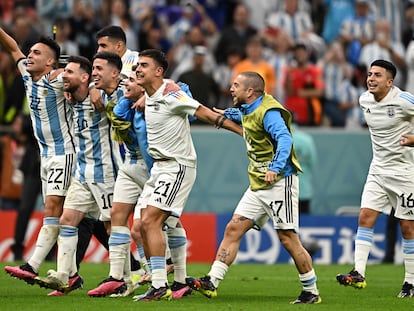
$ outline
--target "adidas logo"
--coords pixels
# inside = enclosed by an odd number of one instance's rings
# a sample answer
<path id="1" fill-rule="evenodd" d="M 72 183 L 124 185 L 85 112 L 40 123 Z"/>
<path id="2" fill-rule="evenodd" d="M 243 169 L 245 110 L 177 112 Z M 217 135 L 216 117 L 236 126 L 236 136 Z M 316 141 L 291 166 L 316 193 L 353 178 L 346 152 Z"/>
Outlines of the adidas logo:
<path id="1" fill-rule="evenodd" d="M 59 185 L 54 185 L 56 186 L 52 189 L 55 190 L 60 190 L 60 189 Z"/>
<path id="2" fill-rule="evenodd" d="M 159 203 L 162 203 L 162 201 L 160 197 L 158 197 L 155 201 Z"/>
<path id="3" fill-rule="evenodd" d="M 405 214 L 405 215 L 412 216 L 414 215 L 414 212 L 411 210 L 406 213 Z"/>

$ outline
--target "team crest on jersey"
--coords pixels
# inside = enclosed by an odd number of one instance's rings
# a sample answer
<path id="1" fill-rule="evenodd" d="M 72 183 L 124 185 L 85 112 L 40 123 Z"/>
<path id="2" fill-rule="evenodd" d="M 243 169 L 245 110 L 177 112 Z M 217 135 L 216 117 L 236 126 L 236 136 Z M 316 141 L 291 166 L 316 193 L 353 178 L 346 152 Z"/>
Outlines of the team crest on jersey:
<path id="1" fill-rule="evenodd" d="M 45 89 L 43 91 L 43 95 L 45 98 L 48 94 L 48 91 L 49 90 Z"/>
<path id="2" fill-rule="evenodd" d="M 387 107 L 387 113 L 389 117 L 394 117 L 395 115 L 395 111 L 394 107 Z"/>

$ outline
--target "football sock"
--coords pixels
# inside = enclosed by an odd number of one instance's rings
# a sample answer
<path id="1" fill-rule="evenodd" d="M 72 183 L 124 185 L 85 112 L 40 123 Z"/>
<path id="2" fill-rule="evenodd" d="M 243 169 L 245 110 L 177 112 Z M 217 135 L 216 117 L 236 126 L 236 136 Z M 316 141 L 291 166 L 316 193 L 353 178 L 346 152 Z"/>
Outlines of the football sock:
<path id="1" fill-rule="evenodd" d="M 409 283 L 410 284 L 414 285 L 414 239 L 409 239 L 411 240 L 402 239 L 403 254 L 405 269 L 405 277 L 404 281 Z"/>
<path id="2" fill-rule="evenodd" d="M 310 292 L 316 295 L 320 295 L 319 294 L 316 284 L 317 278 L 314 269 L 312 269 L 312 270 L 308 272 L 303 274 L 299 274 L 299 278 L 303 288 L 303 290 Z"/>
<path id="3" fill-rule="evenodd" d="M 109 275 L 118 280 L 122 279 L 124 275 L 125 262 L 127 257 L 129 257 L 130 239 L 130 231 L 128 227 L 120 226 L 113 226 L 111 229 L 111 233 L 109 239 L 109 253 L 110 267 L 110 271 Z"/>
<path id="4" fill-rule="evenodd" d="M 77 227 L 62 225 L 61 227 L 60 234 L 58 240 L 57 266 L 57 271 L 62 278 L 60 278 L 66 282 L 70 281 L 69 280 L 69 275 L 73 275 L 73 267 L 74 259 L 76 255 L 75 253 L 77 248 L 78 236 L 78 229 Z"/>
<path id="5" fill-rule="evenodd" d="M 180 283 L 185 284 L 185 279 L 187 275 L 186 270 L 187 245 L 187 240 L 185 228 L 175 228 L 167 231 L 169 249 L 170 247 L 171 258 L 174 265 L 174 280 Z"/>
<path id="6" fill-rule="evenodd" d="M 358 227 L 355 242 L 355 252 L 354 256 L 355 264 L 355 270 L 359 272 L 363 276 L 365 277 L 366 266 L 373 239 L 373 229 L 362 227 Z"/>
<path id="7" fill-rule="evenodd" d="M 220 281 L 224 279 L 225 275 L 227 272 L 229 267 L 224 263 L 220 261 L 216 260 L 215 260 L 208 274 L 210 277 L 210 279 L 213 284 L 215 288 L 218 288 Z"/>
<path id="8" fill-rule="evenodd" d="M 38 272 L 41 265 L 52 248 L 56 242 L 60 231 L 59 218 L 57 217 L 45 217 L 43 220 L 43 225 L 38 235 L 35 249 L 33 254 L 28 261 L 29 265 L 32 267 L 35 272 Z"/>

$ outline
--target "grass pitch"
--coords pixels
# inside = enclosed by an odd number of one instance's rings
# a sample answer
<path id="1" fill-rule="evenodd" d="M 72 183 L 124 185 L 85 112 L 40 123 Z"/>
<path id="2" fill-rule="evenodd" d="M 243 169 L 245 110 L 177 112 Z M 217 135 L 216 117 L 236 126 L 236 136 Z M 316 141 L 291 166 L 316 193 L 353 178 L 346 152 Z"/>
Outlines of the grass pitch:
<path id="1" fill-rule="evenodd" d="M 49 291 L 36 285 L 31 286 L 20 280 L 12 278 L 2 270 L 0 274 L 0 310 L 5 311 L 11 310 L 16 311 L 35 310 L 48 311 L 85 310 L 90 311 L 117 310 L 153 310 L 167 311 L 240 310 L 246 311 L 261 310 L 352 310 L 413 310 L 414 299 L 400 299 L 395 297 L 401 288 L 404 274 L 404 267 L 399 265 L 372 265 L 367 267 L 367 287 L 361 290 L 337 285 L 335 277 L 337 273 L 347 273 L 352 267 L 348 265 L 319 265 L 315 266 L 318 278 L 318 285 L 322 299 L 322 303 L 317 305 L 290 305 L 289 302 L 297 298 L 301 290 L 296 270 L 293 265 L 285 264 L 268 265 L 254 264 L 245 264 L 233 265 L 220 285 L 217 298 L 209 299 L 197 292 L 192 295 L 179 300 L 152 302 L 134 302 L 131 297 L 115 298 L 91 298 L 87 296 L 87 291 L 93 288 L 106 277 L 109 270 L 109 263 L 98 264 L 82 263 L 80 273 L 85 281 L 84 288 L 73 292 L 63 297 L 47 297 Z M 188 264 L 188 274 L 194 276 L 201 276 L 208 272 L 210 265 L 204 264 Z M 45 263 L 41 270 L 41 275 L 45 275 L 47 270 L 51 268 L 55 269 L 55 263 Z M 147 290 L 147 285 L 135 290 L 135 294 L 141 294 Z M 1 268 L 8 264 L 2 263 Z"/>

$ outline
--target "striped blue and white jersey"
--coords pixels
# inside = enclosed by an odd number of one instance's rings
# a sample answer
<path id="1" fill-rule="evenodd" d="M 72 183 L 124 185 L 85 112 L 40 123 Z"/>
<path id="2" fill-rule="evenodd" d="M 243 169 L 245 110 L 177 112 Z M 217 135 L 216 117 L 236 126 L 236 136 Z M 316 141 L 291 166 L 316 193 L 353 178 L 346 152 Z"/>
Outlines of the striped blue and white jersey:
<path id="1" fill-rule="evenodd" d="M 399 145 L 403 134 L 413 133 L 414 129 L 413 125 L 414 117 L 414 96 L 410 93 L 402 91 L 394 85 L 385 97 L 381 101 L 377 102 L 372 94 L 368 91 L 364 92 L 359 98 L 359 102 L 370 131 L 372 144 L 373 156 L 369 172 L 370 174 L 391 175 L 409 175 L 414 173 L 414 149 Z"/>
<path id="2" fill-rule="evenodd" d="M 102 89 L 101 91 L 103 103 L 105 107 L 107 114 L 111 115 L 114 107 L 118 102 L 121 97 L 123 97 L 123 87 L 120 83 L 117 88 L 114 92 L 108 95 Z M 112 147 L 115 153 L 117 166 L 119 167 L 123 162 L 123 157 L 124 157 L 122 144 L 121 144 L 116 141 L 112 139 L 111 142 Z M 113 130 L 111 126 L 111 134 Z"/>
<path id="3" fill-rule="evenodd" d="M 113 93 L 108 95 L 102 90 L 101 92 L 104 106 L 107 107 L 109 102 L 111 102 L 115 105 L 123 95 L 124 91 L 123 92 L 123 87 L 120 83 L 117 88 L 118 89 L 115 89 Z"/>
<path id="4" fill-rule="evenodd" d="M 26 69 L 26 60 L 22 59 L 18 61 L 17 65 L 23 79 L 27 98 L 29 105 L 31 118 L 35 136 L 38 142 L 41 156 L 46 157 L 75 153 L 75 146 L 73 134 L 73 121 L 72 110 L 69 103 L 66 102 L 63 90 L 63 81 L 60 73 L 56 78 L 51 79 L 53 72 L 47 74 L 37 81 L 33 81 L 30 74 Z"/>
<path id="5" fill-rule="evenodd" d="M 92 109 L 89 96 L 82 102 L 77 102 L 73 107 L 75 126 L 75 132 L 77 152 L 77 158 L 74 176 L 82 183 L 88 182 L 101 183 L 114 182 L 116 177 L 117 169 L 111 138 L 110 125 L 109 121 L 104 111 L 100 112 Z"/>

